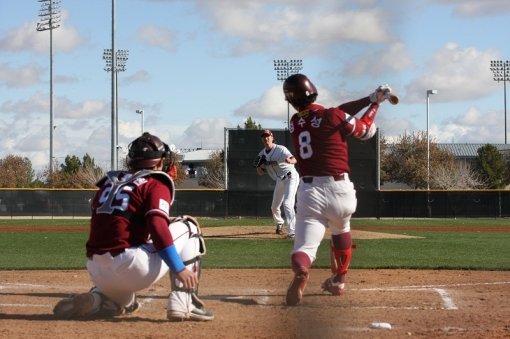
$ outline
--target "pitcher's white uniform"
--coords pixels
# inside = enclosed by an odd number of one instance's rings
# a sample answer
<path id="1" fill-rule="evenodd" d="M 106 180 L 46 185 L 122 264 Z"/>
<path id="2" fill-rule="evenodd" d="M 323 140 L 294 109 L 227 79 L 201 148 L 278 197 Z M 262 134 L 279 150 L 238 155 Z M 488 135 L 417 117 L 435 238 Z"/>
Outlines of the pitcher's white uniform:
<path id="1" fill-rule="evenodd" d="M 288 227 L 289 237 L 293 237 L 295 232 L 295 198 L 299 183 L 299 175 L 293 163 L 288 163 L 286 159 L 290 158 L 295 159 L 289 150 L 285 146 L 272 143 L 270 149 L 265 148 L 260 151 L 258 155 L 266 157 L 266 163 L 260 167 L 275 181 L 275 185 L 271 207 L 273 219 L 277 225 L 281 225 L 285 223 Z M 285 220 L 282 218 L 281 209 L 282 205 L 285 216 Z M 268 138 L 272 138 L 272 133 L 266 133 Z"/>

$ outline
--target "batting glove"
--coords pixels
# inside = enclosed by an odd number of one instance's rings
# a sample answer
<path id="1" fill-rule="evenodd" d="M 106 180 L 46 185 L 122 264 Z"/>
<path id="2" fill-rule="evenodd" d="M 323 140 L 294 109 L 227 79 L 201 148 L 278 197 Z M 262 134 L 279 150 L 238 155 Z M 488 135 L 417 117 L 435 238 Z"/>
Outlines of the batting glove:
<path id="1" fill-rule="evenodd" d="M 373 102 L 381 103 L 385 100 L 389 98 L 392 92 L 392 91 L 391 87 L 387 84 L 383 84 L 378 87 L 374 92 L 369 95 L 370 101 Z M 382 92 L 384 94 L 382 95 L 377 95 Z"/>

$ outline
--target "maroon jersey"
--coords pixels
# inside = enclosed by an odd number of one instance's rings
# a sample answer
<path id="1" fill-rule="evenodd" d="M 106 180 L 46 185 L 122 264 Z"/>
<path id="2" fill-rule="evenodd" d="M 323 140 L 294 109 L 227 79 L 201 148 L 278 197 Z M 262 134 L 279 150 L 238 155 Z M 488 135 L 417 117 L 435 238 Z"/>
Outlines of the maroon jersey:
<path id="1" fill-rule="evenodd" d="M 95 254 L 118 253 L 127 248 L 141 245 L 147 242 L 149 237 L 153 240 L 157 251 L 172 244 L 173 240 L 168 229 L 169 211 L 173 198 L 174 189 L 172 180 L 164 172 L 146 171 L 141 171 L 134 174 L 121 171 L 111 171 L 98 183 L 99 189 L 92 202 L 92 213 L 89 239 L 86 245 L 88 258 Z M 145 219 L 155 215 L 161 216 L 165 221 L 166 227 L 154 227 L 150 224 L 146 226 Z"/>
<path id="2" fill-rule="evenodd" d="M 346 136 L 361 138 L 371 126 L 378 108 L 378 104 L 371 104 L 368 97 L 344 104 L 338 107 L 326 108 L 318 104 L 311 104 L 304 110 L 293 115 L 290 125 L 290 129 L 301 176 L 333 176 L 345 173 L 350 173 Z M 360 120 L 346 113 L 355 114 L 368 104 L 372 105 Z"/>

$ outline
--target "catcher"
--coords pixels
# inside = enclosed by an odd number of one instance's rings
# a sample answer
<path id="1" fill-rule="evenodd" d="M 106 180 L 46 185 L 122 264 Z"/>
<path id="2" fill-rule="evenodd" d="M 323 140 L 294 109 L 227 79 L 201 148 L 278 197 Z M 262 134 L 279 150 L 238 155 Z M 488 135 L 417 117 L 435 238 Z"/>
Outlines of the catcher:
<path id="1" fill-rule="evenodd" d="M 282 204 L 285 216 L 285 222 L 288 228 L 288 238 L 293 239 L 295 235 L 295 198 L 299 182 L 299 176 L 294 165 L 297 161 L 291 153 L 285 146 L 274 143 L 274 137 L 272 131 L 265 129 L 261 135 L 262 141 L 264 147 L 254 160 L 253 164 L 256 169 L 257 174 L 261 176 L 267 173 L 276 183 L 275 185 L 271 207 L 273 218 L 276 224 L 276 234 L 283 234 L 283 230 L 284 220 L 281 213 Z"/>
<path id="2" fill-rule="evenodd" d="M 55 316 L 62 319 L 79 318 L 112 317 L 135 312 L 140 306 L 136 298 L 136 292 L 151 286 L 170 271 L 171 291 L 168 298 L 167 319 L 171 321 L 208 321 L 214 318 L 213 314 L 205 308 L 203 303 L 197 296 L 201 258 L 205 253 L 205 245 L 198 222 L 194 218 L 187 216 L 172 219 L 168 216 L 175 192 L 173 181 L 166 172 L 174 166 L 175 154 L 156 136 L 145 133 L 130 144 L 127 161 L 130 171 L 111 171 L 98 182 L 99 189 L 93 200 L 89 239 L 86 244 L 87 264 L 89 276 L 94 286 L 91 291 L 58 301 L 53 310 Z"/>

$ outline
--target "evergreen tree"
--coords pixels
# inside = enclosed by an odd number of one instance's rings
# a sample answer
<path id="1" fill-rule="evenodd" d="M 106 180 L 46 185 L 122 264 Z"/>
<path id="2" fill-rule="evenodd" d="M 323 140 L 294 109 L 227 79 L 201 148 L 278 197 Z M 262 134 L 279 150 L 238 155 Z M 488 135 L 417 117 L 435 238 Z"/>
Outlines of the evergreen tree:
<path id="1" fill-rule="evenodd" d="M 505 161 L 502 155 L 494 145 L 487 144 L 477 149 L 478 156 L 476 164 L 476 169 L 481 178 L 486 184 L 488 188 L 496 189 L 505 187 L 508 182 L 506 182 L 508 169 Z"/>

